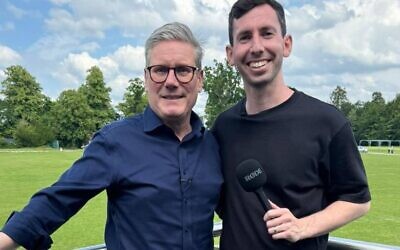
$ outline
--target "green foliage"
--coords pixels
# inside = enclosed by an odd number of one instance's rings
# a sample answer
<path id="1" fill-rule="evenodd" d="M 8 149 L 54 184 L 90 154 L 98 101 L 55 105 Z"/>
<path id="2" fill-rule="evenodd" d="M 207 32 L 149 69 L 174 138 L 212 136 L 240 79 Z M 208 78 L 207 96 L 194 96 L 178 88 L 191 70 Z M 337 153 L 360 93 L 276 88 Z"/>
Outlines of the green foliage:
<path id="1" fill-rule="evenodd" d="M 330 96 L 333 104 L 344 113 L 351 122 L 356 141 L 363 139 L 383 139 L 400 140 L 400 95 L 398 94 L 394 100 L 388 103 L 386 103 L 381 93 L 376 91 L 372 95 L 372 100 L 364 103 L 360 102 L 359 101 L 353 104 L 348 101 L 346 92 L 344 88 L 337 86 Z"/>
<path id="2" fill-rule="evenodd" d="M 237 102 L 244 97 L 244 91 L 241 85 L 241 78 L 238 72 L 237 72 L 225 61 L 224 63 L 218 62 L 214 59 L 215 67 L 204 67 L 205 74 L 204 89 L 208 94 L 208 98 L 205 110 L 206 126 L 211 127 L 215 120 L 218 115 L 219 114 L 233 105 Z"/>
<path id="3" fill-rule="evenodd" d="M 7 116 L 6 117 L 7 109 L 7 103 L 2 99 L 0 99 L 0 137 L 5 136 L 6 136 L 6 130 L 7 130 L 6 126 Z"/>
<path id="4" fill-rule="evenodd" d="M 116 119 L 116 114 L 112 107 L 111 102 L 110 96 L 111 88 L 107 87 L 104 81 L 103 75 L 99 67 L 94 66 L 88 70 L 88 74 L 86 78 L 86 82 L 78 89 L 85 97 L 90 108 L 93 112 L 93 122 L 95 126 L 95 130 L 98 130 L 106 124 Z"/>
<path id="5" fill-rule="evenodd" d="M 30 122 L 30 123 L 24 120 L 20 120 L 18 123 L 14 133 L 15 140 L 18 147 L 35 147 L 45 145 L 49 143 L 50 141 L 54 140 L 54 134 L 51 128 L 43 123 L 38 121 Z"/>
<path id="6" fill-rule="evenodd" d="M 346 89 L 339 86 L 337 86 L 330 95 L 330 97 L 331 103 L 344 113 L 347 117 L 353 108 L 353 106 L 349 101 L 347 97 L 347 93 Z"/>
<path id="7" fill-rule="evenodd" d="M 400 94 L 398 94 L 395 99 L 387 104 L 386 113 L 386 119 L 387 117 L 386 123 L 386 127 L 388 135 L 387 138 L 389 139 L 396 140 L 400 139 Z"/>
<path id="8" fill-rule="evenodd" d="M 17 147 L 14 141 L 8 141 L 4 138 L 0 137 L 0 149 L 10 149 L 15 148 Z"/>
<path id="9" fill-rule="evenodd" d="M 29 122 L 39 121 L 40 117 L 46 110 L 46 105 L 50 99 L 41 93 L 42 89 L 33 76 L 31 76 L 27 70 L 21 66 L 10 66 L 5 71 L 6 79 L 1 84 L 2 88 L 0 92 L 4 97 L 0 105 L 0 134 L 7 137 L 11 137 L 16 126 L 21 119 Z"/>
<path id="10" fill-rule="evenodd" d="M 92 110 L 87 102 L 87 98 L 81 92 L 74 90 L 66 90 L 61 93 L 53 109 L 53 123 L 55 128 L 57 140 L 58 139 L 62 147 L 80 147 L 88 142 L 92 135 L 96 130 L 95 111 Z"/>
<path id="11" fill-rule="evenodd" d="M 147 104 L 147 97 L 145 93 L 144 83 L 140 78 L 136 78 L 134 79 L 130 79 L 129 81 L 129 85 L 126 89 L 126 91 L 123 98 L 123 102 L 119 103 L 117 107 L 124 115 L 126 117 L 130 115 L 131 115 L 143 112 Z"/>

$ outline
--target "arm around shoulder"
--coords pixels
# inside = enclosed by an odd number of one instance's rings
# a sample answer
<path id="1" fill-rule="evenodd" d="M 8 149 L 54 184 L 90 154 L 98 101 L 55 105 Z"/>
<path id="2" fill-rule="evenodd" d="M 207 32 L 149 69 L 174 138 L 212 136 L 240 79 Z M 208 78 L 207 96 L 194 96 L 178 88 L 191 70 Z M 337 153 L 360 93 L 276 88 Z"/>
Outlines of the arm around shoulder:
<path id="1" fill-rule="evenodd" d="M 0 250 L 13 250 L 18 248 L 19 246 L 13 239 L 6 234 L 2 232 L 0 232 Z"/>

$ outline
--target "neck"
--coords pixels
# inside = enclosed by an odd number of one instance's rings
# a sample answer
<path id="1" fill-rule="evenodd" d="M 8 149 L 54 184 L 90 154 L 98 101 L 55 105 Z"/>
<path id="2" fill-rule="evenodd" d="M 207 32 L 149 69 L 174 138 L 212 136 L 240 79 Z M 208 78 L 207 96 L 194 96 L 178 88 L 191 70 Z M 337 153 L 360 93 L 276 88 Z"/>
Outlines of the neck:
<path id="1" fill-rule="evenodd" d="M 168 121 L 164 121 L 165 125 L 172 129 L 180 141 L 182 141 L 184 137 L 192 131 L 192 128 L 190 122 L 190 116 L 187 120 L 186 118 L 185 121 L 177 121 L 179 120 L 171 121 L 173 120 Z"/>
<path id="2" fill-rule="evenodd" d="M 245 84 L 246 100 L 246 110 L 248 114 L 256 114 L 262 111 L 270 109 L 281 104 L 290 98 L 294 91 L 282 82 L 280 83 L 272 83 L 261 86 L 256 87 Z"/>

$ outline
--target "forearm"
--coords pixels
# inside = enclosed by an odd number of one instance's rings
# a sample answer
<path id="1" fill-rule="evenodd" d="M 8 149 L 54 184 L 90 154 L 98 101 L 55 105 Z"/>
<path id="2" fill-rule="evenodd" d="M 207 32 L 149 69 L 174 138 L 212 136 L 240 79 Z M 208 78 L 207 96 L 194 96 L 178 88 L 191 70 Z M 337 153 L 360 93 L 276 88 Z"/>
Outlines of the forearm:
<path id="1" fill-rule="evenodd" d="M 13 250 L 19 247 L 19 245 L 15 242 L 6 234 L 2 232 L 0 232 L 0 250 Z"/>
<path id="2" fill-rule="evenodd" d="M 302 239 L 316 237 L 330 232 L 360 217 L 368 212 L 370 206 L 370 202 L 362 203 L 360 204 L 342 201 L 336 201 L 327 207 L 323 210 L 313 214 L 300 219 L 302 225 L 304 225 L 300 238 Z"/>

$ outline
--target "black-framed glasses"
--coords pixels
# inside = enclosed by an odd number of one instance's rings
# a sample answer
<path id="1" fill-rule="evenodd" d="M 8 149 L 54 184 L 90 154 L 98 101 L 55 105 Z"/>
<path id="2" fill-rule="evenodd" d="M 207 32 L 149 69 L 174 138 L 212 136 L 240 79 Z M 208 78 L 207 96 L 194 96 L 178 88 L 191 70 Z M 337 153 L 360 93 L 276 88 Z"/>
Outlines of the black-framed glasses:
<path id="1" fill-rule="evenodd" d="M 194 74 L 198 69 L 198 68 L 191 66 L 182 66 L 170 67 L 162 65 L 153 65 L 146 68 L 148 71 L 150 75 L 151 80 L 156 83 L 160 84 L 163 83 L 167 80 L 171 68 L 174 72 L 175 77 L 179 83 L 185 84 L 191 82 L 194 76 Z"/>

